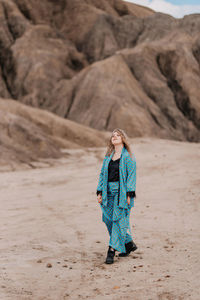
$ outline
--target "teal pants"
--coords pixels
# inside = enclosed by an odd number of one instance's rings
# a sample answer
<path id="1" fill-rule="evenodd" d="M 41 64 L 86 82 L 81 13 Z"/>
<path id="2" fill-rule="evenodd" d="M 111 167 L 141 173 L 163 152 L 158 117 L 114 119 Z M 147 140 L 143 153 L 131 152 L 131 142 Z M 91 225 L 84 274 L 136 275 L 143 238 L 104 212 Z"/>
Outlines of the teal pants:
<path id="1" fill-rule="evenodd" d="M 122 253 L 126 253 L 125 243 L 127 243 L 133 240 L 131 235 L 130 220 L 130 214 L 131 208 L 125 209 L 126 208 L 121 208 L 117 206 L 118 202 L 119 182 L 119 181 L 115 182 L 108 182 L 107 190 L 108 200 L 107 206 L 102 206 L 104 205 L 100 204 L 102 211 L 102 221 L 106 224 L 110 238 L 109 243 L 110 246 L 116 250 Z"/>

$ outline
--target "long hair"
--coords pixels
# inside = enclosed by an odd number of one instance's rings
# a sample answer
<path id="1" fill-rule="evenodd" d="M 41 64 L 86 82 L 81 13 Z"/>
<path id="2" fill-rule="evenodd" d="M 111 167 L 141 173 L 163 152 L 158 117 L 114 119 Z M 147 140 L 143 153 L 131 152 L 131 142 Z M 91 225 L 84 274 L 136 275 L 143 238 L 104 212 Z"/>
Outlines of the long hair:
<path id="1" fill-rule="evenodd" d="M 110 156 L 113 151 L 115 148 L 113 144 L 112 143 L 112 137 L 114 133 L 114 132 L 118 132 L 122 139 L 122 141 L 124 145 L 124 146 L 127 150 L 129 153 L 132 159 L 133 157 L 133 156 L 130 146 L 127 134 L 123 130 L 119 128 L 115 128 L 112 133 L 110 139 L 108 140 L 107 147 L 106 156 Z"/>

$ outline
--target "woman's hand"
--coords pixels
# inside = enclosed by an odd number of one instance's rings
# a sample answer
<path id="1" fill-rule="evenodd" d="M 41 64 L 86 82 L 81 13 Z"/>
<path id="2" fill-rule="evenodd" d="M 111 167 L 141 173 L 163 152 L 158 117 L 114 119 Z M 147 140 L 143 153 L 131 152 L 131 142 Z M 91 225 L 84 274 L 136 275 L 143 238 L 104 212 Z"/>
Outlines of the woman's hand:
<path id="1" fill-rule="evenodd" d="M 127 196 L 127 202 L 129 206 L 130 204 L 130 196 Z"/>
<path id="2" fill-rule="evenodd" d="M 98 203 L 102 203 L 102 195 L 100 193 L 97 197 Z"/>

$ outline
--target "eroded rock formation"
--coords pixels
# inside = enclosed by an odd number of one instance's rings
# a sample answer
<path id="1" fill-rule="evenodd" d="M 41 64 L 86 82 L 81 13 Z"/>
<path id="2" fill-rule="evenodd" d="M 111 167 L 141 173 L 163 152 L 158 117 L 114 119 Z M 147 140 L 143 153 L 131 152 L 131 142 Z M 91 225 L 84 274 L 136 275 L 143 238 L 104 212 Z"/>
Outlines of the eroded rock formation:
<path id="1" fill-rule="evenodd" d="M 177 19 L 161 13 L 156 13 L 149 9 L 120 0 L 60 0 L 56 1 L 48 0 L 0 0 L 0 95 L 6 103 L 8 98 L 42 110 L 47 110 L 63 118 L 100 130 L 112 130 L 116 127 L 124 128 L 130 137 L 147 136 L 200 142 L 200 98 L 199 94 L 200 78 L 200 14 L 188 15 L 182 19 Z M 5 122 L 5 128 L 14 119 L 8 114 L 6 118 L 1 111 L 1 127 Z M 24 124 L 21 118 L 19 123 Z"/>
<path id="2" fill-rule="evenodd" d="M 11 169 L 15 169 L 18 164 L 25 164 L 30 167 L 34 167 L 32 161 L 40 161 L 40 159 L 57 158 L 68 155 L 61 150 L 63 149 L 74 149 L 82 147 L 100 147 L 104 144 L 107 137 L 107 133 L 96 131 L 96 130 L 69 120 L 64 119 L 50 112 L 22 104 L 14 100 L 8 99 L 0 99 L 0 159 L 1 171 L 3 165 L 7 166 L 9 164 Z"/>

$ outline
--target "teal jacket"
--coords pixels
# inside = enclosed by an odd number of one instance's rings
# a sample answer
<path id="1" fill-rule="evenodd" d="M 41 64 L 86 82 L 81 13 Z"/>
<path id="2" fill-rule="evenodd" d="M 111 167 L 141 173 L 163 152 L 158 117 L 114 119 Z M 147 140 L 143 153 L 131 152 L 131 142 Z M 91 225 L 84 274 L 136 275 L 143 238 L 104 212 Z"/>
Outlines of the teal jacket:
<path id="1" fill-rule="evenodd" d="M 119 186 L 118 201 L 118 205 L 119 207 L 128 209 L 134 206 L 134 196 L 131 196 L 131 200 L 129 205 L 128 206 L 127 199 L 127 192 L 132 192 L 136 191 L 136 162 L 134 155 L 133 156 L 134 158 L 131 158 L 131 157 L 125 146 L 123 146 L 119 163 Z M 99 178 L 97 189 L 97 191 L 102 191 L 102 205 L 107 206 L 107 200 L 108 202 L 107 194 L 108 172 L 108 167 L 110 160 L 111 160 L 114 153 L 114 149 L 110 156 L 105 156 L 103 162 Z"/>

